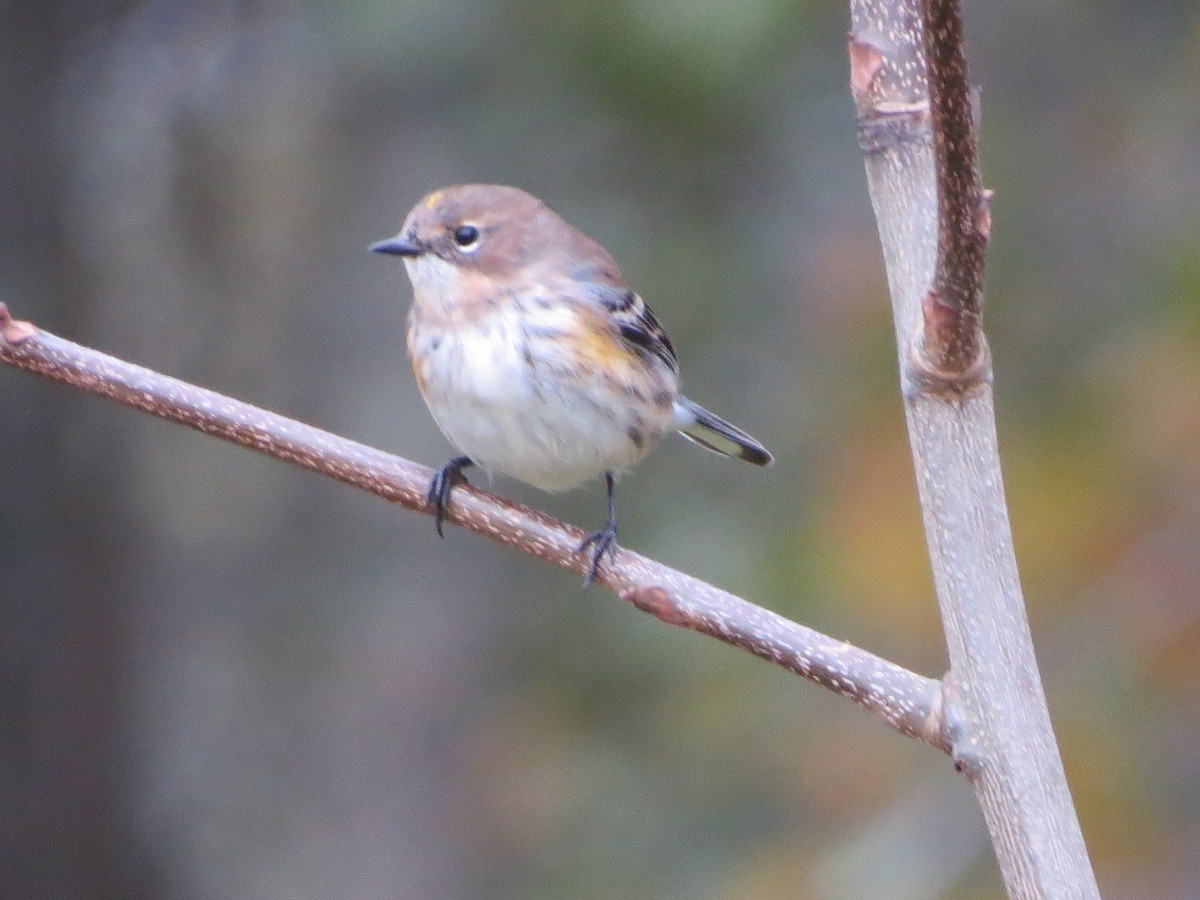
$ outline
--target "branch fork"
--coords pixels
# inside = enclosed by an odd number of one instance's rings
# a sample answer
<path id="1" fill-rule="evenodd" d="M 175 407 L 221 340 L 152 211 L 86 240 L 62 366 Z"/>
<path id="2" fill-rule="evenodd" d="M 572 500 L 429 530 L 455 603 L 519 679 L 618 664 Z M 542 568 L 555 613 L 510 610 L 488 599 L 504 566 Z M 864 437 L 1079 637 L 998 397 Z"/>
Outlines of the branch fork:
<path id="1" fill-rule="evenodd" d="M 991 193 L 982 187 L 976 156 L 978 109 L 963 57 L 963 29 L 958 0 L 851 0 L 851 86 L 859 116 L 859 137 L 886 264 L 900 363 L 902 391 L 926 533 L 950 659 L 950 672 L 944 680 L 942 729 L 956 767 L 976 789 L 1006 886 L 1013 898 L 1099 897 L 1065 778 L 1033 651 L 1009 525 L 995 429 L 991 360 L 981 323 L 984 261 L 991 229 Z"/>

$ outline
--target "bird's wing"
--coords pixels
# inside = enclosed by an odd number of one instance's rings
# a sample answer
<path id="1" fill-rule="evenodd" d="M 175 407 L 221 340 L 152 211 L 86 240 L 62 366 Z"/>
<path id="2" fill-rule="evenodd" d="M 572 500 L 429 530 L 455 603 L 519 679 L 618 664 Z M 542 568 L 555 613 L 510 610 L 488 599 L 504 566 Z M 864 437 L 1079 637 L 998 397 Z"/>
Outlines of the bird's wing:
<path id="1" fill-rule="evenodd" d="M 653 354 L 675 372 L 679 370 L 677 358 L 672 344 L 661 324 L 651 309 L 639 295 L 627 288 L 605 286 L 602 290 L 592 291 L 592 298 L 601 305 L 611 318 L 623 340 L 637 350 Z"/>

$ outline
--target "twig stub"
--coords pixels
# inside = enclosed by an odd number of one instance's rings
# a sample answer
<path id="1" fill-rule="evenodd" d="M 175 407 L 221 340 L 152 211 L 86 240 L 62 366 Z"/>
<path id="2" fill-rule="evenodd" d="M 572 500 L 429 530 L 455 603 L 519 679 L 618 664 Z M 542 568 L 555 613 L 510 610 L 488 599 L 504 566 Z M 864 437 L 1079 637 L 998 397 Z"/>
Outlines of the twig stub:
<path id="1" fill-rule="evenodd" d="M 11 345 L 17 345 L 37 333 L 37 328 L 30 322 L 13 318 L 6 303 L 0 300 L 0 336 Z"/>

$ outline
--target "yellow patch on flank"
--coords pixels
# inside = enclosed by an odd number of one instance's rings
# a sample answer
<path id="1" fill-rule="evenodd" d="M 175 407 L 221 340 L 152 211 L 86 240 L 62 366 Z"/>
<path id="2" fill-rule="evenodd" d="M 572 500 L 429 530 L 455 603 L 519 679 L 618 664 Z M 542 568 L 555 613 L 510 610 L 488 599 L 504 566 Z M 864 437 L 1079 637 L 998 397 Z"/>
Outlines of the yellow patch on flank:
<path id="1" fill-rule="evenodd" d="M 576 358 L 585 365 L 623 375 L 628 372 L 635 357 L 607 327 L 578 328 L 570 337 L 575 346 Z"/>

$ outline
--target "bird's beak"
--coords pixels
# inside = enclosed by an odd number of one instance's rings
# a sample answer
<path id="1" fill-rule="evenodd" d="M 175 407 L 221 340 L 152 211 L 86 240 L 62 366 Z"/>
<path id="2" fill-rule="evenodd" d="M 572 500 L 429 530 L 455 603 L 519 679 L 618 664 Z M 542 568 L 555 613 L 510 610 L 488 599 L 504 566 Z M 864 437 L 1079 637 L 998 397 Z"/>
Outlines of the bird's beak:
<path id="1" fill-rule="evenodd" d="M 409 257 L 420 256 L 423 250 L 416 242 L 401 235 L 390 238 L 371 245 L 370 250 L 374 252 Z"/>

